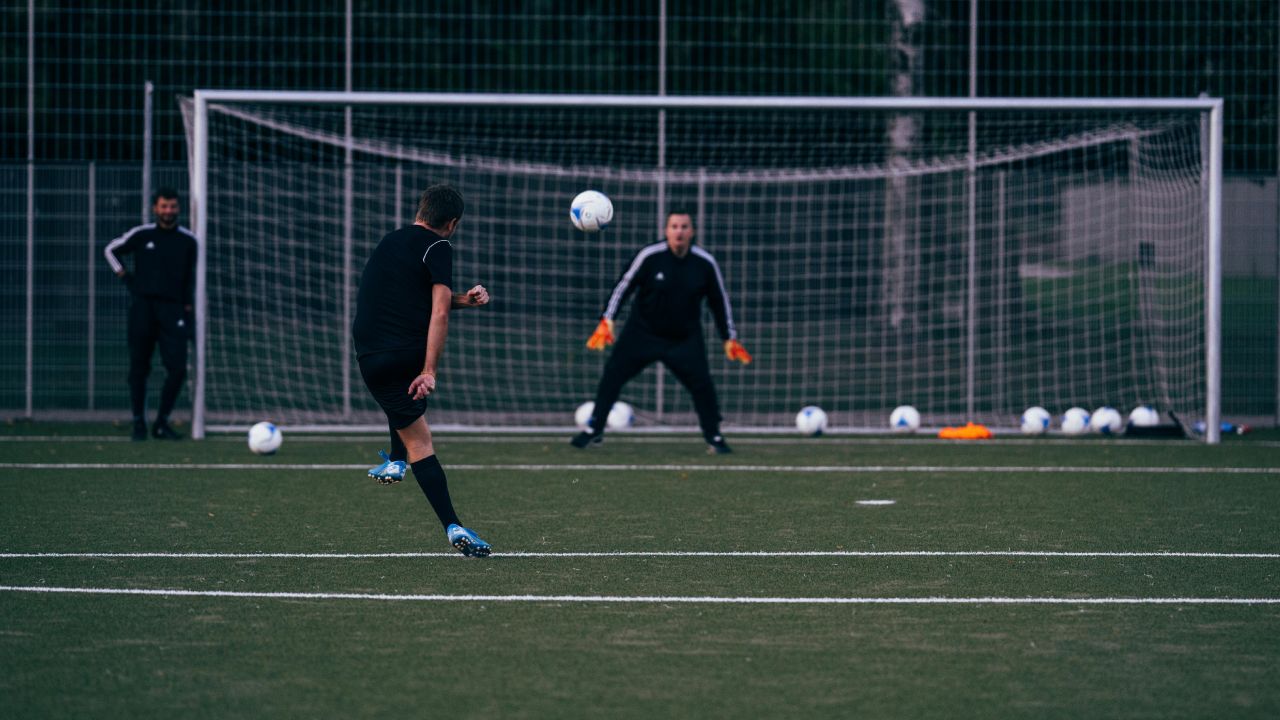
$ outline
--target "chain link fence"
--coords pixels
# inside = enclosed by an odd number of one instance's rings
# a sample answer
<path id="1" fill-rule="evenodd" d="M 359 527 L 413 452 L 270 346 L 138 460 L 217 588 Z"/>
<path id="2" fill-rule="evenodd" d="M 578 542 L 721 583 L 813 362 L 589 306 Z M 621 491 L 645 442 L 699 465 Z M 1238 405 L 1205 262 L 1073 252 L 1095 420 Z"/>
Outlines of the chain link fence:
<path id="1" fill-rule="evenodd" d="M 144 160 L 151 157 L 150 186 L 173 185 L 185 194 L 187 149 L 176 98 L 198 88 L 745 95 L 1095 96 L 1190 97 L 1205 93 L 1226 98 L 1224 225 L 1223 409 L 1227 418 L 1271 425 L 1280 413 L 1277 354 L 1280 176 L 1277 141 L 1280 131 L 1280 5 L 1272 0 L 900 0 L 779 3 L 762 0 L 500 2 L 476 0 L 422 4 L 369 0 L 305 0 L 265 5 L 242 0 L 86 3 L 63 0 L 0 1 L 0 409 L 9 415 L 125 414 L 124 294 L 101 258 L 101 246 L 144 218 Z M 154 115 L 145 114 L 147 81 L 154 83 Z"/>

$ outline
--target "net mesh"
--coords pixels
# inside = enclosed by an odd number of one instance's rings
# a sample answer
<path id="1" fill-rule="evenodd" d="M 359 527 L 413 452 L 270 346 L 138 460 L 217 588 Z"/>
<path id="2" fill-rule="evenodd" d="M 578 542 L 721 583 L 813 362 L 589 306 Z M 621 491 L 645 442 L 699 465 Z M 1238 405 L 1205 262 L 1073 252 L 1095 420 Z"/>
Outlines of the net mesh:
<path id="1" fill-rule="evenodd" d="M 1203 417 L 1205 204 L 1201 164 L 1201 118 L 1195 113 L 981 111 L 974 113 L 972 155 L 969 112 L 561 107 L 357 106 L 341 107 L 265 103 L 209 105 L 206 408 L 210 422 L 379 423 L 383 420 L 358 377 L 348 326 L 363 264 L 382 235 L 412 221 L 418 192 L 433 182 L 450 182 L 462 191 L 468 206 L 455 246 L 455 292 L 483 282 L 494 296 L 489 308 L 455 313 L 430 416 L 434 425 L 569 426 L 575 406 L 592 398 L 604 359 L 583 347 L 618 276 L 640 248 L 658 240 L 665 211 L 680 207 L 694 214 L 700 244 L 720 261 L 741 339 L 757 360 L 746 368 L 725 361 L 708 312 L 703 319 L 726 425 L 787 428 L 802 405 L 819 404 L 837 427 L 881 427 L 897 404 L 917 406 L 927 426 L 972 420 L 1008 427 L 1031 404 L 1059 413 L 1069 407 L 1154 405 L 1190 421 Z M 673 378 L 657 367 L 628 384 L 621 398 L 636 407 L 639 425 L 693 425 L 692 404 Z M 600 234 L 582 235 L 567 221 L 568 200 L 588 187 L 608 193 L 615 206 L 615 221 Z"/>

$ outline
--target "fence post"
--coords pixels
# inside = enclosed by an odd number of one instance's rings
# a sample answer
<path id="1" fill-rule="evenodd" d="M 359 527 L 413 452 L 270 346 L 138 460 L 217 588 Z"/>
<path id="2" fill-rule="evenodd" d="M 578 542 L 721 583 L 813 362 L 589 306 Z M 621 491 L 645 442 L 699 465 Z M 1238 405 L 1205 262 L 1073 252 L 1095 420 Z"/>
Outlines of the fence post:
<path id="1" fill-rule="evenodd" d="M 151 203 L 152 169 L 153 108 L 153 95 L 154 85 L 148 80 L 144 85 L 143 151 L 141 189 L 141 223 L 145 224 L 151 219 L 150 212 Z"/>
<path id="2" fill-rule="evenodd" d="M 657 148 L 656 166 L 658 170 L 656 184 L 656 207 L 659 226 L 661 229 L 665 220 L 666 192 L 666 113 L 665 108 L 658 111 Z M 667 15 L 667 0 L 660 0 L 659 7 L 657 94 L 662 97 L 666 95 Z M 655 393 L 655 417 L 658 422 L 662 422 L 664 414 L 664 387 L 665 376 L 664 369 L 660 364 L 655 367 L 656 376 Z"/>
<path id="3" fill-rule="evenodd" d="M 87 263 L 86 267 L 88 304 L 87 311 L 87 379 L 86 388 L 88 410 L 95 410 L 96 340 L 96 302 L 95 259 L 97 243 L 96 238 L 96 162 L 90 161 L 88 165 L 88 209 L 87 213 L 88 231 Z"/>
<path id="4" fill-rule="evenodd" d="M 35 154 L 35 120 L 34 116 L 35 96 L 34 46 L 35 38 L 35 0 L 28 0 L 28 52 L 27 59 L 28 71 L 27 186 L 26 209 L 26 293 L 25 358 L 25 416 L 30 419 L 33 414 L 33 377 L 34 357 L 33 352 L 34 330 L 34 272 L 35 252 L 34 248 L 35 178 L 34 164 Z"/>
<path id="5" fill-rule="evenodd" d="M 342 417 L 349 420 L 351 413 L 351 358 L 353 351 L 349 339 L 352 315 L 352 295 L 353 291 L 352 274 L 354 247 L 354 196 L 353 133 L 352 107 L 348 105 L 344 110 L 344 146 L 343 197 L 342 324 L 338 331 L 339 345 L 338 349 L 341 360 L 341 375 Z M 345 7 L 345 91 L 352 92 L 352 37 L 353 33 L 352 0 L 347 0 Z"/>

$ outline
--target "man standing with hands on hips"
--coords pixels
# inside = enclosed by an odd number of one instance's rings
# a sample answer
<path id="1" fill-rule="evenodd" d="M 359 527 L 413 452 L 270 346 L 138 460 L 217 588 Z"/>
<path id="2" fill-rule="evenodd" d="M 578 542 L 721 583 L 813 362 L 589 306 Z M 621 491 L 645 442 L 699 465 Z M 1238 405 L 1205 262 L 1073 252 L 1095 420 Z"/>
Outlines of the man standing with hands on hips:
<path id="1" fill-rule="evenodd" d="M 177 191 L 162 187 L 152 196 L 155 222 L 136 226 L 107 245 L 104 254 L 113 271 L 121 278 L 131 294 L 127 328 L 130 363 L 128 377 L 133 424 L 132 439 L 139 442 L 147 439 L 146 408 L 147 380 L 151 370 L 152 354 L 158 344 L 166 376 L 161 392 L 160 402 L 150 434 L 156 439 L 175 440 L 182 438 L 169 424 L 169 418 L 186 377 L 187 343 L 193 335 L 193 316 L 197 246 L 194 233 L 177 224 L 180 208 Z M 133 271 L 129 272 L 120 260 L 125 255 L 133 255 Z"/>

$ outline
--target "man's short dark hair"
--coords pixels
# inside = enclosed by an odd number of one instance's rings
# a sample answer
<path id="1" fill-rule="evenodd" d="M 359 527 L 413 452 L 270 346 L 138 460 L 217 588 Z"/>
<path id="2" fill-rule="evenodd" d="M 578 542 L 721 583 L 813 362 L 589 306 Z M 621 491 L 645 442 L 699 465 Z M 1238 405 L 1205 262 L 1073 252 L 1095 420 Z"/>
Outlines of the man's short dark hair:
<path id="1" fill-rule="evenodd" d="M 166 199 L 177 200 L 179 197 L 177 190 L 171 187 L 166 186 L 158 189 L 153 193 L 152 200 L 153 205 L 161 199 Z"/>
<path id="2" fill-rule="evenodd" d="M 460 193 L 454 188 L 447 184 L 436 184 L 429 187 L 421 194 L 415 221 L 423 222 L 432 228 L 443 229 L 449 222 L 462 216 L 464 209 L 464 202 Z"/>
<path id="3" fill-rule="evenodd" d="M 682 208 L 678 208 L 669 211 L 666 217 L 666 221 L 669 222 L 671 217 L 675 215 L 685 215 L 689 217 L 691 225 L 695 225 L 693 213 L 686 209 Z"/>

